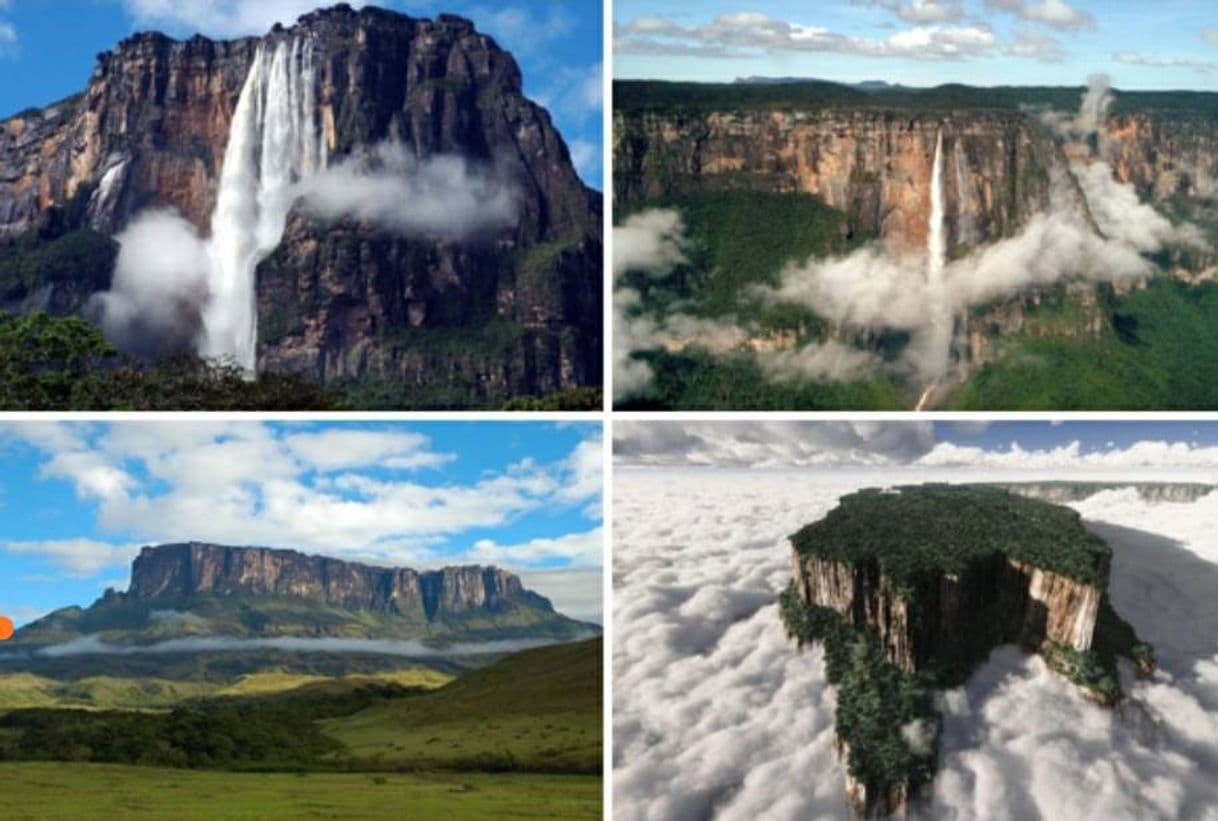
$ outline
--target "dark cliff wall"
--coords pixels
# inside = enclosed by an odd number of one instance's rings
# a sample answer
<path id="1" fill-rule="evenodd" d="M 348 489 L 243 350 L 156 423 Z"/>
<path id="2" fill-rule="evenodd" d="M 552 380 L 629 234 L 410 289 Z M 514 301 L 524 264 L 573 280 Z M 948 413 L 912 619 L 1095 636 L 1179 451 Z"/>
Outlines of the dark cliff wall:
<path id="1" fill-rule="evenodd" d="M 996 554 L 974 562 L 961 574 L 927 573 L 918 578 L 912 592 L 899 594 L 873 561 L 851 565 L 793 553 L 793 570 L 798 594 L 805 603 L 835 610 L 851 624 L 875 628 L 890 663 L 909 673 L 932 668 L 951 674 L 969 670 L 999 644 L 1018 643 L 1035 648 L 1048 638 L 1084 652 L 1090 648 L 1104 585 L 1091 585 Z M 1101 572 L 1106 585 L 1107 564 Z"/>
<path id="2" fill-rule="evenodd" d="M 295 27 L 270 33 L 264 40 L 310 35 L 318 44 L 319 116 L 331 156 L 336 162 L 359 147 L 396 139 L 421 158 L 453 153 L 506 170 L 521 192 L 516 226 L 478 243 L 464 245 L 433 239 L 408 239 L 352 222 L 329 226 L 295 215 L 278 253 L 258 270 L 259 368 L 322 379 L 383 380 L 410 394 L 452 396 L 458 404 L 601 383 L 602 254 L 601 197 L 579 180 L 566 145 L 546 111 L 523 96 L 521 73 L 512 56 L 463 18 L 441 15 L 434 22 L 367 7 L 359 12 L 340 6 L 304 16 Z M 207 235 L 231 120 L 259 39 L 215 42 L 197 36 L 182 43 L 158 34 L 141 34 L 102 55 L 85 92 L 54 106 L 0 122 L 0 240 L 30 232 L 48 210 L 84 198 L 89 226 L 105 233 L 119 232 L 143 208 L 174 207 Z"/>
<path id="3" fill-rule="evenodd" d="M 432 621 L 477 612 L 500 612 L 520 605 L 553 611 L 549 600 L 524 588 L 518 576 L 496 568 L 477 566 L 453 567 L 421 572 L 403 568 L 381 568 L 290 551 L 261 548 L 239 548 L 199 543 L 185 543 L 144 548 L 134 562 L 128 596 L 135 600 L 176 600 L 198 595 L 290 596 L 346 609 L 393 613 Z"/>

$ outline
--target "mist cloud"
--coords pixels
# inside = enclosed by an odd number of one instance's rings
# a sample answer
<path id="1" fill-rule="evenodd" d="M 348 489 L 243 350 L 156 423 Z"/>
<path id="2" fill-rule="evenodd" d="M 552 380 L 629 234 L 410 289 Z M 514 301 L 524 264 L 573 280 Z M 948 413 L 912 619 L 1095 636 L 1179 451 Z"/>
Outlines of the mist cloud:
<path id="1" fill-rule="evenodd" d="M 518 186 L 502 171 L 493 167 L 481 167 L 458 155 L 437 155 L 421 161 L 400 142 L 385 142 L 359 153 L 304 180 L 297 188 L 305 212 L 330 220 L 353 218 L 404 236 L 434 236 L 455 241 L 462 241 L 515 225 L 519 207 Z"/>
<path id="2" fill-rule="evenodd" d="M 412 640 L 383 640 L 330 638 L 237 638 L 208 636 L 174 639 L 147 645 L 130 645 L 109 643 L 93 635 L 29 651 L 35 658 L 56 658 L 85 655 L 152 655 L 178 653 L 278 650 L 300 652 L 388 655 L 410 657 L 443 657 L 515 652 L 557 643 L 550 639 L 501 640 L 482 642 L 460 642 L 444 646 L 427 644 Z"/>
<path id="3" fill-rule="evenodd" d="M 756 475 L 742 482 L 738 471 L 627 471 L 615 485 L 614 720 L 614 805 L 622 819 L 848 819 L 842 766 L 832 746 L 836 691 L 825 682 L 820 648 L 797 649 L 784 630 L 773 599 L 790 578 L 790 550 L 784 535 L 829 511 L 840 496 L 863 485 L 909 482 L 905 472 L 874 471 L 854 476 L 821 470 Z M 1218 799 L 1218 607 L 1212 594 L 1218 573 L 1218 545 L 1212 530 L 1218 499 L 1211 495 L 1194 504 L 1146 503 L 1133 491 L 1107 491 L 1075 505 L 1091 527 L 1112 541 L 1115 553 L 1110 588 L 1115 605 L 1155 647 L 1163 666 L 1151 681 L 1125 680 L 1130 699 L 1116 711 L 1092 704 L 1075 687 L 1048 671 L 1042 660 L 1011 647 L 997 649 L 963 687 L 944 694 L 939 772 L 910 817 L 959 820 L 1208 818 Z M 1134 469 L 1123 475 L 1136 483 L 1145 473 Z"/>
<path id="4" fill-rule="evenodd" d="M 147 211 L 136 217 L 126 229 L 115 237 L 120 246 L 114 277 L 110 291 L 95 295 L 89 309 L 98 313 L 102 328 L 107 337 L 123 350 L 139 355 L 153 356 L 193 350 L 201 325 L 201 309 L 208 296 L 209 257 L 207 243 L 200 238 L 194 226 L 172 209 Z"/>

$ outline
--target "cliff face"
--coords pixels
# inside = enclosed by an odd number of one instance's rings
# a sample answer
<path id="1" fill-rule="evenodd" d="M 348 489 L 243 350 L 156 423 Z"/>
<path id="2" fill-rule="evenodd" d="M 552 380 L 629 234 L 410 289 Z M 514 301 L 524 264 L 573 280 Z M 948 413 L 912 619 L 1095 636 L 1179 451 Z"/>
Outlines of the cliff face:
<path id="1" fill-rule="evenodd" d="M 983 658 L 996 645 L 1013 642 L 1036 648 L 1046 640 L 1060 642 L 1082 652 L 1090 648 L 1103 589 L 1002 556 L 974 562 L 960 575 L 938 574 L 920 579 L 912 593 L 897 594 L 875 564 L 851 565 L 794 553 L 793 568 L 796 588 L 803 603 L 833 609 L 853 625 L 875 628 L 889 661 L 905 672 L 914 672 L 948 660 L 943 653 L 964 654 L 950 659 L 951 664 Z"/>
<path id="2" fill-rule="evenodd" d="M 1176 114 L 1148 113 L 1116 116 L 1110 119 L 1104 133 L 1104 152 L 1111 158 L 1115 175 L 1119 181 L 1133 184 L 1143 199 L 1162 201 L 1176 196 L 1193 197 L 1218 197 L 1218 132 L 1212 119 Z"/>
<path id="3" fill-rule="evenodd" d="M 363 610 L 417 617 L 432 621 L 479 612 L 497 612 L 520 604 L 553 612 L 549 600 L 525 589 L 517 576 L 497 568 L 476 566 L 450 567 L 434 571 L 380 568 L 285 550 L 227 547 L 196 542 L 144 548 L 134 562 L 128 597 L 136 601 L 174 600 L 203 595 L 230 596 L 287 596 L 350 610 Z"/>
<path id="4" fill-rule="evenodd" d="M 998 485 L 1013 494 L 1055 503 L 1066 503 L 1083 500 L 1102 492 L 1112 490 L 1134 489 L 1143 500 L 1154 503 L 1192 503 L 1214 492 L 1214 486 L 1194 483 L 1177 483 L 1163 482 L 1114 484 L 1090 482 L 1058 482 L 1032 483 Z"/>
<path id="5" fill-rule="evenodd" d="M 902 114 L 878 111 L 854 111 L 708 113 L 703 115 L 640 113 L 615 113 L 614 150 L 614 196 L 622 206 L 700 190 L 739 187 L 816 195 L 829 205 L 846 212 L 850 231 L 883 237 L 894 251 L 925 250 L 931 207 L 932 173 L 940 132 L 942 139 L 945 209 L 949 258 L 976 245 L 1015 234 L 1030 216 L 1048 206 L 1051 167 L 1065 159 L 1049 134 L 1018 113 L 982 112 L 967 114 Z"/>
<path id="6" fill-rule="evenodd" d="M 101 57 L 85 93 L 39 112 L 28 112 L 0 123 L 0 239 L 29 232 L 48 209 L 83 202 L 89 227 L 112 235 L 142 209 L 174 207 L 207 237 L 234 110 L 259 44 L 306 36 L 316 44 L 317 115 L 332 163 L 359 149 L 388 140 L 400 142 L 421 161 L 443 153 L 501 168 L 519 189 L 515 225 L 495 235 L 463 246 L 432 237 L 404 238 L 352 220 L 331 226 L 294 215 L 276 257 L 264 263 L 257 277 L 260 370 L 301 373 L 320 379 L 383 379 L 413 390 L 475 399 L 599 384 L 601 376 L 601 198 L 579 181 L 566 146 L 546 111 L 524 97 L 520 71 L 512 56 L 462 18 L 441 15 L 434 22 L 370 8 L 357 12 L 342 6 L 304 16 L 296 26 L 257 38 L 217 43 L 198 36 L 182 43 L 157 34 L 136 35 Z M 507 325 L 510 343 L 438 347 L 430 338 L 447 333 L 476 339 Z"/>

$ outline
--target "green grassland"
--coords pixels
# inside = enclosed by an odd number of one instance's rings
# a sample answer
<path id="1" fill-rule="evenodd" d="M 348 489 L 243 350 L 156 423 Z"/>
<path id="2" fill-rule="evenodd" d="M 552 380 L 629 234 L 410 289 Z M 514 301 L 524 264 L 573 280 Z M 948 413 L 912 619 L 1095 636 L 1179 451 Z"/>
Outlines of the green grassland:
<path id="1" fill-rule="evenodd" d="M 0 765 L 0 790 L 4 795 L 4 817 L 13 821 L 101 818 L 195 821 L 206 819 L 314 819 L 318 818 L 417 819 L 449 818 L 462 819 L 537 818 L 600 819 L 602 814 L 602 785 L 600 777 L 578 776 L 459 774 L 352 774 L 330 773 L 286 774 L 243 774 L 86 764 L 71 765 L 25 763 Z"/>
<path id="2" fill-rule="evenodd" d="M 377 766 L 409 765 L 414 768 L 503 769 L 586 772 L 598 772 L 601 767 L 602 733 L 602 639 L 549 647 L 518 653 L 495 665 L 470 672 L 442 688 L 410 698 L 382 702 L 357 713 L 321 722 L 324 733 L 342 742 L 354 759 Z"/>

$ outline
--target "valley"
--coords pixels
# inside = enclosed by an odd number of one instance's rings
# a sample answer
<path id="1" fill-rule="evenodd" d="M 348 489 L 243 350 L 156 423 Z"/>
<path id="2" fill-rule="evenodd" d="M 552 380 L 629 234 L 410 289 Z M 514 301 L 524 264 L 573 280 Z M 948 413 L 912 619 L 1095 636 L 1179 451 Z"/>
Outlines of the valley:
<path id="1" fill-rule="evenodd" d="M 1214 192 L 1215 94 L 1113 91 L 1098 79 L 1092 88 L 858 88 L 824 82 L 706 84 L 618 81 L 615 85 L 615 223 L 623 263 L 615 264 L 616 314 L 627 329 L 619 333 L 617 405 L 624 409 L 1204 409 L 1218 400 L 1196 364 L 1213 356 L 1211 309 L 1218 215 Z M 631 239 L 660 241 L 665 253 L 654 259 L 631 258 Z"/>

